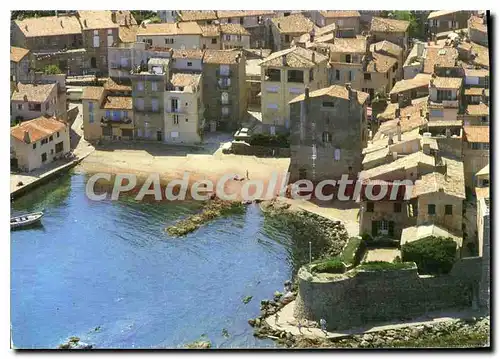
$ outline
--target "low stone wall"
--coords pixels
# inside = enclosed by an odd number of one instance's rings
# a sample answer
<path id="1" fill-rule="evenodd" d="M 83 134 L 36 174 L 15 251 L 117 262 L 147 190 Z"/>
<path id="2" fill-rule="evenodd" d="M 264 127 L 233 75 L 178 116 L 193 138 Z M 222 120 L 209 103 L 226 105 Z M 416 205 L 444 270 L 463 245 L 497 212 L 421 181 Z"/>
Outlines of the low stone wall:
<path id="1" fill-rule="evenodd" d="M 406 269 L 382 271 L 365 271 L 355 269 L 342 275 L 329 275 L 321 274 L 321 278 L 312 276 L 306 267 L 302 267 L 298 273 L 299 287 L 294 316 L 298 318 L 318 321 L 322 318 L 326 319 L 329 330 L 345 329 L 364 325 L 371 322 L 381 322 L 397 319 L 410 319 L 430 311 L 452 308 L 468 307 L 472 305 L 473 294 L 478 283 L 480 274 L 481 257 L 459 259 L 449 274 L 440 276 L 419 276 L 416 267 Z"/>
<path id="2" fill-rule="evenodd" d="M 267 147 L 261 146 L 251 146 L 245 143 L 237 143 L 233 142 L 231 147 L 234 154 L 241 155 L 245 155 L 261 157 L 290 157 L 290 148 Z"/>

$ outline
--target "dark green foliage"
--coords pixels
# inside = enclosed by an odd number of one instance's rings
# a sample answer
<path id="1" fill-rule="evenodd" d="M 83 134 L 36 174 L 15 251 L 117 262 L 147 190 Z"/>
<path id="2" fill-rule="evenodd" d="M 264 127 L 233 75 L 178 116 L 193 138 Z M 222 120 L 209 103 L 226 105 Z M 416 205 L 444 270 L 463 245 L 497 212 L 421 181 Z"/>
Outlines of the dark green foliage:
<path id="1" fill-rule="evenodd" d="M 138 10 L 134 10 L 130 12 L 132 13 L 138 24 L 145 20 L 150 19 L 157 17 L 157 13 L 154 11 Z"/>
<path id="2" fill-rule="evenodd" d="M 55 11 L 47 11 L 39 10 L 31 11 L 27 11 L 21 10 L 23 11 L 11 11 L 11 20 L 22 20 L 26 18 L 36 17 L 51 16 L 55 16 Z"/>
<path id="3" fill-rule="evenodd" d="M 59 65 L 52 64 L 51 65 L 47 65 L 43 70 L 44 73 L 47 74 L 51 75 L 56 74 L 61 74 L 62 72 L 58 66 Z"/>
<path id="4" fill-rule="evenodd" d="M 420 274 L 444 274 L 450 272 L 456 259 L 457 243 L 450 238 L 430 236 L 413 242 L 408 243 L 402 246 L 401 250 L 402 256 L 402 260 L 416 263 Z"/>
<path id="5" fill-rule="evenodd" d="M 273 147 L 284 148 L 288 148 L 290 145 L 288 136 L 281 134 L 275 135 L 259 134 L 255 134 L 250 137 L 249 144 L 253 146 Z"/>
<path id="6" fill-rule="evenodd" d="M 399 244 L 399 241 L 391 238 L 385 238 L 380 238 L 373 239 L 366 241 L 366 246 L 371 249 L 374 248 L 397 248 Z"/>
<path id="7" fill-rule="evenodd" d="M 349 266 L 354 266 L 359 264 L 365 252 L 366 248 L 365 241 L 358 237 L 351 237 L 349 240 L 340 257 L 345 264 Z"/>
<path id="8" fill-rule="evenodd" d="M 334 257 L 330 259 L 322 262 L 312 267 L 311 270 L 314 273 L 344 273 L 346 268 L 344 264 L 341 259 L 337 257 Z"/>
<path id="9" fill-rule="evenodd" d="M 372 261 L 370 262 L 366 262 L 357 267 L 358 269 L 369 270 L 396 270 L 410 268 L 414 267 L 413 263 L 397 262 L 394 263 L 381 261 Z"/>

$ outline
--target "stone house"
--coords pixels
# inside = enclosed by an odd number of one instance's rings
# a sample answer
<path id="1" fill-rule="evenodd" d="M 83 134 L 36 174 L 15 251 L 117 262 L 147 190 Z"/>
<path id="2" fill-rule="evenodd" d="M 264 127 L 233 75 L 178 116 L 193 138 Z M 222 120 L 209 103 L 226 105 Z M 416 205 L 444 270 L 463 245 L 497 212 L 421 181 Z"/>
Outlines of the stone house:
<path id="1" fill-rule="evenodd" d="M 220 35 L 221 31 L 219 25 L 212 24 L 210 25 L 200 25 L 201 32 L 201 47 L 203 50 L 208 49 L 213 49 L 217 50 L 221 49 L 221 37 Z"/>
<path id="2" fill-rule="evenodd" d="M 217 12 L 217 17 L 220 24 L 240 24 L 250 33 L 250 42 L 248 47 L 255 48 L 267 48 L 269 45 L 269 35 L 270 37 L 269 23 L 270 19 L 276 15 L 274 11 L 270 10 L 221 10 Z"/>
<path id="3" fill-rule="evenodd" d="M 462 96 L 462 78 L 448 77 L 438 77 L 433 75 L 429 82 L 429 121 L 442 121 L 453 122 L 457 121 L 457 116 L 462 106 L 461 100 Z"/>
<path id="4" fill-rule="evenodd" d="M 322 11 L 315 11 L 315 16 L 314 20 L 316 25 L 321 27 L 330 25 L 335 24 L 338 31 L 341 32 L 345 29 L 352 29 L 355 35 L 360 33 L 360 18 L 361 16 L 359 12 L 355 10 L 340 11 L 326 10 Z"/>
<path id="5" fill-rule="evenodd" d="M 273 51 L 278 51 L 290 48 L 293 40 L 297 41 L 304 34 L 311 33 L 314 28 L 314 24 L 310 19 L 299 13 L 300 14 L 294 14 L 287 16 L 278 16 L 271 19 L 271 24 L 272 46 Z"/>
<path id="6" fill-rule="evenodd" d="M 390 92 L 396 81 L 396 73 L 398 66 L 397 59 L 394 58 L 375 51 L 375 52 L 369 54 L 365 57 L 363 67 L 363 86 L 362 90 L 370 94 L 370 100 L 374 98 L 376 93 L 379 92 L 386 94 Z"/>
<path id="7" fill-rule="evenodd" d="M 220 24 L 221 42 L 221 46 L 223 50 L 228 49 L 233 49 L 250 48 L 250 32 L 245 29 L 246 28 L 239 24 Z"/>
<path id="8" fill-rule="evenodd" d="M 476 181 L 475 186 L 475 193 L 477 198 L 485 197 L 489 197 L 490 191 L 490 179 L 489 164 L 476 173 L 475 177 Z"/>
<path id="9" fill-rule="evenodd" d="M 390 98 L 393 103 L 397 102 L 400 94 L 410 99 L 414 99 L 430 95 L 429 94 L 429 83 L 432 75 L 424 74 L 417 74 L 416 76 L 410 79 L 401 80 L 396 82 L 394 86 L 389 93 Z"/>
<path id="10" fill-rule="evenodd" d="M 10 81 L 14 83 L 20 82 L 24 83 L 28 82 L 30 69 L 30 52 L 28 49 L 10 46 Z"/>
<path id="11" fill-rule="evenodd" d="M 399 81 L 399 80 L 403 79 L 403 71 L 404 55 L 403 50 L 400 46 L 390 42 L 386 40 L 370 44 L 370 50 L 372 53 L 374 52 L 395 58 L 397 60 L 396 67 L 394 70 L 393 80 Z"/>
<path id="12" fill-rule="evenodd" d="M 176 23 L 171 23 L 149 24 L 142 23 L 137 32 L 137 42 L 145 42 L 153 47 L 166 47 L 174 49 L 201 49 L 202 47 L 201 41 L 202 33 L 200 25 L 195 22 L 180 22 Z"/>
<path id="13" fill-rule="evenodd" d="M 237 50 L 205 50 L 203 58 L 203 102 L 205 106 L 205 119 L 210 125 L 212 130 L 219 127 L 232 130 L 237 129 L 246 116 L 247 98 L 247 91 L 245 69 L 246 58 L 244 52 Z"/>
<path id="14" fill-rule="evenodd" d="M 488 37 L 487 24 L 486 20 L 487 20 L 486 16 L 481 17 L 472 15 L 467 22 L 467 26 L 470 40 L 475 43 L 485 46 L 488 46 Z"/>
<path id="15" fill-rule="evenodd" d="M 203 51 L 199 49 L 191 50 L 188 49 L 184 50 L 172 50 L 171 62 L 170 66 L 172 72 L 193 73 L 201 73 L 203 65 Z"/>
<path id="16" fill-rule="evenodd" d="M 165 112 L 165 120 L 164 124 L 165 134 L 165 142 L 170 143 L 194 143 L 201 142 L 204 125 L 204 110 L 202 90 L 203 90 L 201 74 L 178 73 L 174 73 L 169 80 L 165 94 L 165 102 L 164 106 Z"/>
<path id="17" fill-rule="evenodd" d="M 10 131 L 11 137 L 11 146 L 17 167 L 24 171 L 28 172 L 41 167 L 63 157 L 70 151 L 70 138 L 69 133 L 70 129 L 68 125 L 54 117 L 42 116 L 37 118 L 27 121 L 12 127 Z"/>
<path id="18" fill-rule="evenodd" d="M 326 47 L 329 54 L 329 65 L 328 74 L 329 84 L 333 84 L 342 85 L 346 83 L 351 83 L 352 88 L 359 91 L 364 87 L 363 70 L 363 60 L 367 51 L 367 38 L 360 36 L 353 38 L 335 38 L 332 44 L 326 44 Z"/>
<path id="19" fill-rule="evenodd" d="M 366 118 L 368 94 L 352 89 L 348 84 L 344 86 L 333 85 L 329 87 L 311 91 L 307 88 L 303 94 L 290 101 L 290 118 L 291 122 L 290 135 L 291 150 L 290 181 L 294 182 L 300 179 L 307 179 L 317 182 L 326 179 L 339 179 L 343 174 L 355 176 L 361 170 L 362 150 L 367 144 L 367 122 Z"/>
<path id="20" fill-rule="evenodd" d="M 467 187 L 472 188 L 476 182 L 474 177 L 477 172 L 489 164 L 490 148 L 490 140 L 489 136 L 490 128 L 489 126 L 463 126 L 463 159 L 465 175 L 465 182 Z"/>
<path id="21" fill-rule="evenodd" d="M 136 70 L 131 77 L 133 104 L 135 119 L 135 139 L 151 140 L 163 142 L 165 138 L 164 127 L 164 96 L 170 76 L 170 59 L 162 58 L 150 58 L 146 67 Z"/>
<path id="22" fill-rule="evenodd" d="M 410 23 L 408 21 L 385 18 L 377 17 L 373 17 L 371 22 L 370 31 L 371 35 L 373 35 L 375 42 L 386 40 L 402 47 L 405 53 L 409 47 L 409 33 L 408 31 Z"/>
<path id="23" fill-rule="evenodd" d="M 490 259 L 491 253 L 490 213 L 490 195 L 478 199 L 477 211 L 478 211 L 477 217 L 478 239 L 479 256 L 482 256 L 482 261 L 481 280 L 479 286 L 479 301 L 481 306 L 489 309 L 490 305 L 490 287 L 491 281 L 490 277 L 491 269 Z"/>
<path id="24" fill-rule="evenodd" d="M 311 91 L 323 88 L 327 86 L 327 75 L 328 57 L 317 52 L 299 47 L 292 47 L 292 48 L 272 53 L 261 62 L 261 107 L 263 130 L 273 134 L 277 131 L 288 131 L 290 124 L 290 111 L 289 102 L 299 95 L 304 93 L 307 87 Z"/>
<path id="25" fill-rule="evenodd" d="M 429 14 L 427 18 L 428 20 L 428 32 L 435 34 L 448 32 L 460 29 L 464 29 L 468 27 L 467 26 L 468 20 L 471 14 L 471 11 L 450 11 L 442 10 L 440 11 L 434 11 Z"/>
<path id="26" fill-rule="evenodd" d="M 465 93 L 467 98 L 470 98 L 464 114 L 460 116 L 463 121 L 463 126 L 480 126 L 489 125 L 490 121 L 489 114 L 489 107 L 484 103 L 480 100 L 470 101 L 471 98 L 478 99 L 476 98 L 482 99 L 482 96 L 484 96 L 485 89 L 480 89 L 475 88 L 471 89 L 467 89 Z M 479 90 L 479 97 L 475 94 L 471 96 L 466 95 L 472 90 Z"/>
<path id="27" fill-rule="evenodd" d="M 403 79 L 407 80 L 412 78 L 423 71 L 424 58 L 424 54 L 426 47 L 426 43 L 421 41 L 416 41 L 413 46 L 411 50 L 405 60 L 403 66 Z"/>
<path id="28" fill-rule="evenodd" d="M 18 120 L 28 120 L 37 118 L 43 115 L 54 116 L 58 115 L 58 86 L 55 82 L 50 84 L 26 83 L 28 84 L 18 83 L 15 88 L 11 96 L 11 121 Z"/>
<path id="29" fill-rule="evenodd" d="M 102 87 L 85 87 L 82 96 L 84 138 L 89 141 L 102 140 L 114 140 L 121 141 L 134 139 L 134 112 L 130 86 L 119 85 L 110 80 Z"/>

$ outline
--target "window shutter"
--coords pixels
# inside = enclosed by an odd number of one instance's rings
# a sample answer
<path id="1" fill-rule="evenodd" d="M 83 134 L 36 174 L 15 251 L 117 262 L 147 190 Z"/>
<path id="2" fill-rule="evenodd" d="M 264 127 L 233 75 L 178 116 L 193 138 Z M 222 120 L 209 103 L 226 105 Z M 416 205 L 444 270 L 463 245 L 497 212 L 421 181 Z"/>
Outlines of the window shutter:
<path id="1" fill-rule="evenodd" d="M 389 236 L 394 236 L 394 221 L 389 221 L 389 229 L 388 227 Z"/>
<path id="2" fill-rule="evenodd" d="M 376 236 L 378 232 L 378 221 L 372 221 L 372 236 Z"/>

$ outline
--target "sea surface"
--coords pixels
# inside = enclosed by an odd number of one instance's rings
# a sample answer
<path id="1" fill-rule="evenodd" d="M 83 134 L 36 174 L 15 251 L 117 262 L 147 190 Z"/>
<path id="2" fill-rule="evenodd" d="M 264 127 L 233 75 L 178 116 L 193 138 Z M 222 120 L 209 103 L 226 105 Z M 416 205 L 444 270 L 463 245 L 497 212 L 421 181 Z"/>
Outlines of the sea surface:
<path id="1" fill-rule="evenodd" d="M 11 203 L 13 214 L 45 209 L 41 227 L 11 232 L 11 323 L 13 345 L 19 348 L 55 348 L 73 335 L 98 348 L 176 348 L 201 338 L 211 341 L 215 348 L 241 348 L 274 347 L 275 342 L 254 338 L 247 320 L 259 315 L 260 300 L 272 298 L 274 291 L 283 289 L 283 282 L 292 277 L 293 269 L 309 255 L 293 238 L 293 234 L 281 223 L 264 217 L 257 205 L 249 205 L 245 213 L 215 220 L 183 238 L 174 238 L 167 235 L 163 228 L 199 210 L 200 203 L 191 202 L 173 203 L 137 202 L 132 198 L 123 198 L 118 201 L 90 201 L 85 194 L 86 174 L 72 173 L 58 178 Z M 247 305 L 241 301 L 247 296 L 254 296 Z"/>

